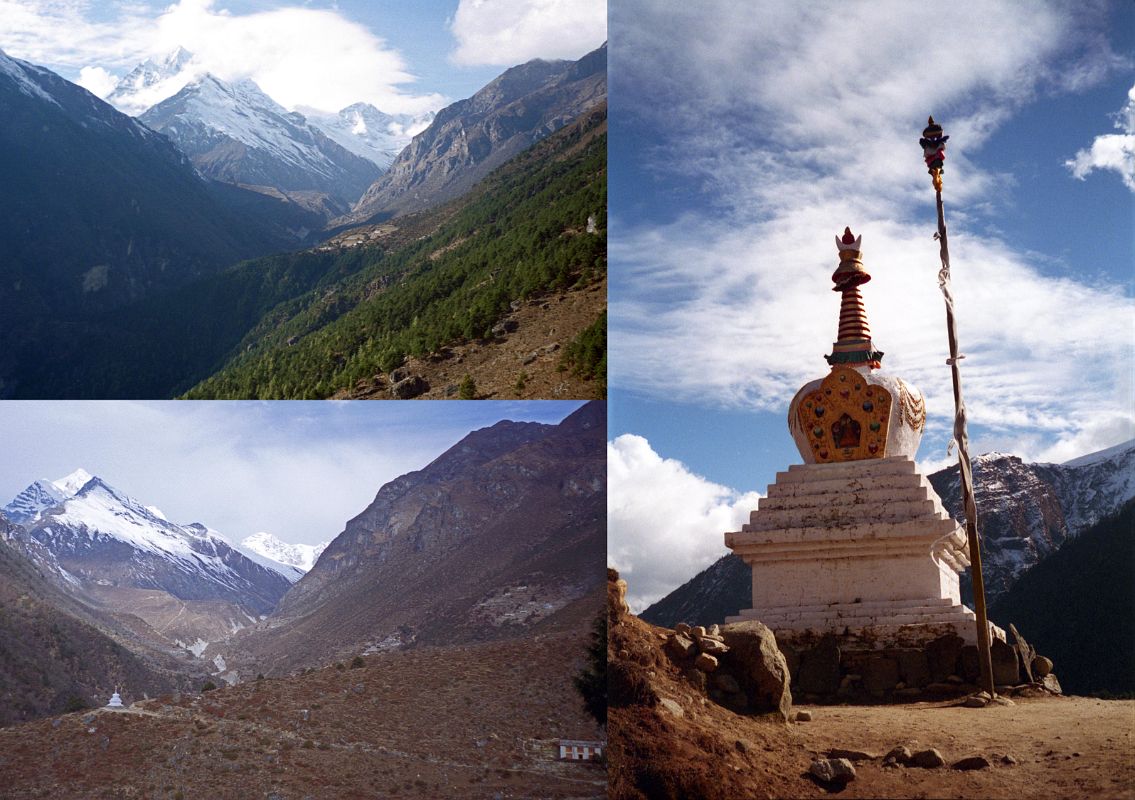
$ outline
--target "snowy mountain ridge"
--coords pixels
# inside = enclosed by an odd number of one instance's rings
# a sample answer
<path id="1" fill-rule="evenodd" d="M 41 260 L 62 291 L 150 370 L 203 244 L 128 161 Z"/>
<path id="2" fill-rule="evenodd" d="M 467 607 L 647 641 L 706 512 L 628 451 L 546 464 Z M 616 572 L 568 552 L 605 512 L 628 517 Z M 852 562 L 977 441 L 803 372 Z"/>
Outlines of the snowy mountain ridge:
<path id="1" fill-rule="evenodd" d="M 287 111 L 247 78 L 230 83 L 208 72 L 188 82 L 180 91 L 143 112 L 138 120 L 169 138 L 190 159 L 202 174 L 220 181 L 282 193 L 312 209 L 313 196 L 327 198 L 337 208 L 354 201 L 382 171 L 373 161 L 355 154 L 312 125 L 300 113 Z M 313 210 L 320 208 L 324 200 L 316 200 Z"/>
<path id="2" fill-rule="evenodd" d="M 282 568 L 281 574 L 296 574 L 294 580 L 311 569 L 320 555 L 330 542 L 325 541 L 315 545 L 285 543 L 269 533 L 261 531 L 245 538 L 239 545 L 244 552 L 251 552 Z"/>
<path id="3" fill-rule="evenodd" d="M 147 59 L 118 81 L 106 100 L 123 112 L 139 118 L 192 85 L 211 80 L 237 101 L 235 108 L 212 93 L 198 102 L 194 111 L 200 119 L 238 140 L 255 147 L 263 146 L 265 139 L 275 139 L 274 145 L 280 147 L 278 128 L 271 124 L 265 126 L 263 111 L 270 108 L 274 114 L 289 115 L 300 125 L 315 129 L 343 148 L 385 170 L 413 136 L 425 129 L 434 118 L 433 111 L 420 115 L 388 114 L 368 103 L 358 102 L 335 113 L 302 106 L 291 113 L 278 104 L 249 79 L 227 81 L 208 72 L 185 47 L 178 47 L 160 59 Z M 249 103 L 254 116 L 241 118 L 241 103 Z M 242 84 L 248 93 L 240 97 Z"/>
<path id="4" fill-rule="evenodd" d="M 183 47 L 179 46 L 159 61 L 147 59 L 118 81 L 114 89 L 105 99 L 121 111 L 132 116 L 137 116 L 153 105 L 176 93 L 197 76 L 199 70 L 193 60 L 193 55 Z"/>
<path id="5" fill-rule="evenodd" d="M 421 116 L 405 115 L 390 115 L 369 104 L 360 102 L 347 107 L 336 113 L 329 113 L 306 107 L 297 108 L 306 118 L 310 126 L 317 128 L 335 142 L 356 155 L 368 159 L 385 171 L 416 134 L 428 127 L 435 115 L 431 112 Z"/>

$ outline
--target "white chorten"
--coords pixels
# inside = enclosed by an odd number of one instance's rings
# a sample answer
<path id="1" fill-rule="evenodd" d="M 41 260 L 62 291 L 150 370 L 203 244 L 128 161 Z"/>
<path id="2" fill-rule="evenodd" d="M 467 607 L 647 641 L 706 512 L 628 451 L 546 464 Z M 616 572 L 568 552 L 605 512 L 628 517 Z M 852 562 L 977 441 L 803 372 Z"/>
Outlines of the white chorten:
<path id="1" fill-rule="evenodd" d="M 918 473 L 914 460 L 926 420 L 922 393 L 899 378 L 878 373 L 883 353 L 874 348 L 859 287 L 871 279 L 861 261 L 860 240 L 847 231 L 837 241 L 841 263 L 832 277 L 842 298 L 837 339 L 828 357 L 831 373 L 802 387 L 789 406 L 788 426 L 805 463 L 780 473 L 742 530 L 725 534 L 725 543 L 752 568 L 752 607 L 726 621 L 759 620 L 776 632 L 778 640 L 834 633 L 874 646 L 916 644 L 950 632 L 976 642 L 975 615 L 961 604 L 958 575 L 969 563 L 965 530 L 948 515 L 927 479 Z"/>
<path id="2" fill-rule="evenodd" d="M 116 687 L 115 691 L 112 695 L 108 703 L 107 708 L 123 708 L 124 706 Z"/>

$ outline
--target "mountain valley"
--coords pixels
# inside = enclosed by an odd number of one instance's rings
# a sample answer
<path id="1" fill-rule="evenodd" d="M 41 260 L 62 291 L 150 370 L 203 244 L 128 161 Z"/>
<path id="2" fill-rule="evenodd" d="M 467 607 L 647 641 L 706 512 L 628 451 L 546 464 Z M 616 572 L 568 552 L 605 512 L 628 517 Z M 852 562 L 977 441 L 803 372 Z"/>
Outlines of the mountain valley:
<path id="1" fill-rule="evenodd" d="M 0 763 L 8 796 L 29 796 L 50 786 L 94 795 L 123 786 L 150 796 L 239 796 L 250 787 L 281 793 L 317 791 L 313 780 L 338 792 L 433 796 L 600 797 L 607 778 L 602 767 L 556 760 L 558 739 L 599 739 L 602 731 L 587 713 L 572 680 L 583 670 L 602 598 L 602 558 L 606 548 L 605 404 L 591 401 L 555 424 L 503 421 L 471 432 L 423 468 L 390 481 L 327 545 L 290 546 L 263 532 L 246 538 L 238 550 L 203 524 L 180 525 L 81 469 L 57 481 L 36 480 L 0 512 L 0 635 L 25 647 L 0 651 L 0 678 L 13 711 L 3 722 L 24 724 L 0 731 Z M 227 630 L 210 629 L 202 617 L 235 611 L 245 615 Z M 98 709 L 112 690 L 120 691 L 125 710 Z M 85 667 L 69 675 L 58 668 L 78 662 Z M 170 619 L 169 597 L 183 609 Z M 120 771 L 128 760 L 145 767 Z M 42 745 L 49 756 L 28 757 Z"/>
<path id="2" fill-rule="evenodd" d="M 326 397 L 342 391 L 373 397 L 372 378 L 391 391 L 389 375 L 406 357 L 419 358 L 476 340 L 491 351 L 500 338 L 490 331 L 516 304 L 571 289 L 592 289 L 605 277 L 606 50 L 602 48 L 577 62 L 534 62 L 508 71 L 469 101 L 460 101 L 431 118 L 388 115 L 366 104 L 355 104 L 334 115 L 288 113 L 250 82 L 231 84 L 193 70 L 193 57 L 184 49 L 145 64 L 122 80 L 114 98 L 126 109 L 169 92 L 135 121 L 49 71 L 7 58 L 0 79 L 32 126 L 68 107 L 68 146 L 42 136 L 28 156 L 29 129 L 8 126 L 18 202 L 0 239 L 21 251 L 5 259 L 0 304 L 10 318 L 0 359 L 0 397 L 35 398 L 216 396 L 221 397 Z M 451 160 L 442 180 L 412 178 L 414 203 L 368 201 L 365 216 L 383 218 L 408 235 L 372 238 L 374 226 L 325 228 L 327 217 L 344 212 L 381 171 L 394 143 L 425 126 L 394 163 L 405 174 L 434 170 L 432 144 L 473 121 L 495 132 L 466 159 Z M 593 345 L 606 334 L 602 308 L 593 307 L 538 344 L 575 353 L 544 360 L 582 380 L 536 380 L 577 397 L 602 396 L 593 377 L 604 371 Z M 523 362 L 509 378 L 480 376 L 495 396 L 525 379 Z M 51 162 L 60 146 L 90 158 L 59 172 Z M 155 176 L 169 174 L 181 182 L 172 197 L 153 193 Z M 120 131 L 112 146 L 95 141 L 104 129 Z M 42 172 L 62 176 L 55 188 L 32 177 Z M 76 238 L 109 226 L 94 246 Z M 115 196 L 109 203 L 87 203 L 104 191 Z M 38 269 L 43 257 L 54 263 L 50 274 Z M 194 196 L 208 207 L 195 214 Z"/>

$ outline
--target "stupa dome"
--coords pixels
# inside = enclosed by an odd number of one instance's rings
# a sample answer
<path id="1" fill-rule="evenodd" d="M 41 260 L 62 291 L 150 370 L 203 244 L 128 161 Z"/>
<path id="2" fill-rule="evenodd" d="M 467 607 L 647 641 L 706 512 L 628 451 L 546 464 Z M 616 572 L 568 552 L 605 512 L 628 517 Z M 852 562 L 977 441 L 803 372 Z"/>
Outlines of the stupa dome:
<path id="1" fill-rule="evenodd" d="M 841 263 L 831 278 L 842 295 L 838 332 L 831 355 L 825 357 L 833 369 L 826 377 L 812 381 L 799 390 L 789 406 L 788 426 L 805 464 L 828 463 L 901 456 L 914 460 L 925 424 L 925 404 L 921 392 L 901 379 L 879 372 L 883 353 L 874 348 L 860 287 L 871 280 L 861 259 L 861 237 L 855 237 L 848 227 L 842 237 L 835 237 Z"/>

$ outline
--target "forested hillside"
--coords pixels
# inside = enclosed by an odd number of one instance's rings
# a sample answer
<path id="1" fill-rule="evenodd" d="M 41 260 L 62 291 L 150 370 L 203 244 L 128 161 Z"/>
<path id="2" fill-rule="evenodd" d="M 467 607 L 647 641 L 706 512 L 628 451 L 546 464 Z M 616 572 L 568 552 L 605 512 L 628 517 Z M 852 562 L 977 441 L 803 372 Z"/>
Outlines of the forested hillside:
<path id="1" fill-rule="evenodd" d="M 354 377 L 397 364 L 402 353 L 421 353 L 453 338 L 483 335 L 513 299 L 604 277 L 606 269 L 606 109 L 602 106 L 504 165 L 465 196 L 436 209 L 396 220 L 393 232 L 361 244 L 348 232 L 332 239 L 343 244 L 249 260 L 158 297 L 107 313 L 93 314 L 43 334 L 52 358 L 26 364 L 20 397 L 173 397 L 188 391 L 192 397 L 326 397 Z M 590 347 L 590 355 L 567 365 L 591 374 L 601 370 Z M 587 233 L 588 217 L 594 218 L 595 233 Z"/>
<path id="2" fill-rule="evenodd" d="M 243 265 L 242 272 L 279 271 L 281 280 L 297 273 L 324 275 L 313 289 L 272 307 L 238 345 L 235 355 L 221 370 L 186 393 L 190 398 L 324 398 L 364 377 L 396 369 L 407 355 L 422 356 L 450 342 L 490 337 L 492 327 L 513 301 L 602 279 L 606 271 L 606 108 L 602 107 L 508 163 L 457 204 L 457 212 L 434 233 L 398 247 L 362 246 L 336 251 L 282 256 Z M 569 349 L 573 368 L 595 375 L 600 371 L 604 353 L 594 343 L 606 337 L 603 318 Z"/>

